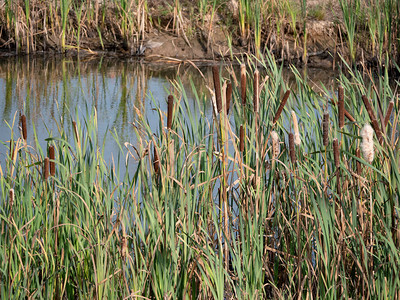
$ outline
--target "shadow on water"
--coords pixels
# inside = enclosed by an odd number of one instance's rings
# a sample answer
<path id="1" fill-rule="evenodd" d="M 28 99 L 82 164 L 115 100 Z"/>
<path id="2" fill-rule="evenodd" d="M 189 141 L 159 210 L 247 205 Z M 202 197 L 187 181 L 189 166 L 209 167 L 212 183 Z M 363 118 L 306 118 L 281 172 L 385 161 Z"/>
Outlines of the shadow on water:
<path id="1" fill-rule="evenodd" d="M 181 80 L 189 101 L 194 101 L 191 84 L 195 86 L 198 94 L 210 98 L 209 87 L 212 87 L 212 74 L 210 66 L 195 67 L 191 65 L 146 64 L 131 60 L 117 60 L 113 58 L 99 57 L 72 58 L 55 56 L 30 58 L 26 57 L 13 57 L 0 60 L 0 137 L 0 141 L 7 142 L 12 135 L 7 123 L 12 126 L 15 116 L 14 131 L 18 137 L 18 113 L 22 112 L 26 115 L 28 123 L 28 141 L 34 138 L 34 129 L 43 148 L 49 136 L 59 136 L 58 127 L 65 127 L 68 134 L 72 134 L 72 120 L 78 118 L 82 121 L 94 107 L 98 115 L 98 135 L 105 146 L 104 150 L 106 162 L 111 160 L 113 154 L 118 153 L 118 146 L 109 131 L 116 131 L 122 143 L 127 142 L 135 144 L 135 132 L 132 124 L 140 114 L 148 118 L 152 132 L 157 132 L 159 127 L 159 118 L 155 108 L 159 107 L 163 113 L 167 111 L 167 94 L 176 93 L 172 81 Z M 335 85 L 336 74 L 326 70 L 311 69 L 299 71 L 306 75 L 313 88 L 319 88 L 320 84 L 331 87 Z M 284 69 L 283 76 L 290 87 L 295 85 L 295 78 L 289 69 Z M 212 108 L 210 103 L 205 114 L 211 116 Z M 227 78 L 231 76 L 226 70 L 221 74 Z M 234 72 L 238 74 L 239 68 L 233 67 Z M 0 159 L 4 162 L 4 153 Z"/>

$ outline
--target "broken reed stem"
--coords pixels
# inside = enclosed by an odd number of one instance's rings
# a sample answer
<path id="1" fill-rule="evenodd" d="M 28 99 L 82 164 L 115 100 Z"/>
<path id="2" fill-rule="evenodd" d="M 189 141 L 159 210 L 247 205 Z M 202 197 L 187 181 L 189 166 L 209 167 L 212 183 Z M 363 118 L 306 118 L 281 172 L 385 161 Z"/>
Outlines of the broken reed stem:
<path id="1" fill-rule="evenodd" d="M 275 124 L 279 118 L 288 99 L 290 94 L 290 90 L 287 90 L 284 95 L 280 105 L 277 111 L 273 120 L 273 124 Z"/>
<path id="2" fill-rule="evenodd" d="M 50 174 L 51 176 L 55 176 L 55 161 L 54 163 L 55 157 L 55 149 L 53 145 L 50 145 L 48 149 L 48 154 L 50 161 Z"/>
<path id="3" fill-rule="evenodd" d="M 323 117 L 323 145 L 326 147 L 328 145 L 329 141 L 329 114 L 328 112 L 324 112 Z"/>
<path id="4" fill-rule="evenodd" d="M 242 154 L 244 150 L 244 129 L 242 124 L 240 127 L 240 140 L 239 149 Z"/>
<path id="5" fill-rule="evenodd" d="M 160 171 L 160 163 L 158 154 L 155 144 L 153 147 L 154 156 L 153 159 L 153 165 L 154 171 L 156 175 L 159 175 Z"/>
<path id="6" fill-rule="evenodd" d="M 297 163 L 296 162 L 296 157 L 294 143 L 294 136 L 292 132 L 290 132 L 289 135 L 289 147 L 290 157 L 293 164 Z"/>
<path id="7" fill-rule="evenodd" d="M 230 105 L 232 96 L 232 86 L 231 82 L 228 82 L 226 92 L 226 113 L 229 114 Z"/>
<path id="8" fill-rule="evenodd" d="M 383 139 L 382 133 L 379 127 L 379 124 L 377 120 L 374 112 L 369 100 L 368 99 L 364 94 L 362 97 L 362 99 L 363 101 L 368 113 L 369 117 L 370 117 L 372 126 L 377 136 L 379 142 L 381 143 Z"/>
<path id="9" fill-rule="evenodd" d="M 20 120 L 22 131 L 22 136 L 25 141 L 27 140 L 27 128 L 26 117 L 24 114 L 20 116 Z"/>
<path id="10" fill-rule="evenodd" d="M 171 95 L 168 96 L 168 101 L 167 106 L 168 104 L 167 119 L 167 128 L 170 129 L 172 128 L 173 109 L 173 96 Z"/>
<path id="11" fill-rule="evenodd" d="M 259 87 L 259 72 L 256 68 L 256 70 L 254 73 L 253 90 L 253 100 L 254 112 L 258 113 L 259 107 L 259 98 L 260 94 Z"/>
<path id="12" fill-rule="evenodd" d="M 44 162 L 44 180 L 47 180 L 49 176 L 49 158 L 47 157 L 45 157 Z"/>
<path id="13" fill-rule="evenodd" d="M 390 101 L 389 104 L 385 117 L 384 122 L 384 126 L 385 126 L 384 130 L 385 130 L 388 124 L 394 105 L 394 102 L 392 101 Z"/>
<path id="14" fill-rule="evenodd" d="M 339 128 L 342 129 L 343 129 L 344 125 L 344 90 L 342 86 L 339 86 L 338 91 L 338 101 L 339 119 Z"/>
<path id="15" fill-rule="evenodd" d="M 340 180 L 340 168 L 339 170 L 340 162 L 340 157 L 338 139 L 336 138 L 334 139 L 333 140 L 334 159 L 334 161 L 336 169 L 336 174 L 337 182 L 336 180 L 337 188 L 337 193 L 339 196 L 339 198 L 341 193 Z"/>
<path id="16" fill-rule="evenodd" d="M 359 175 L 361 175 L 361 164 L 357 159 L 356 161 L 356 173 Z M 360 150 L 358 147 L 356 150 L 356 157 L 360 158 L 361 160 L 361 155 Z"/>
<path id="17" fill-rule="evenodd" d="M 246 103 L 246 68 L 245 64 L 241 64 L 241 93 L 242 105 L 245 105 Z"/>
<path id="18" fill-rule="evenodd" d="M 221 89 L 219 75 L 219 70 L 218 66 L 213 66 L 212 68 L 213 78 L 215 93 L 217 109 L 217 112 L 220 113 L 222 109 L 222 108 Z"/>

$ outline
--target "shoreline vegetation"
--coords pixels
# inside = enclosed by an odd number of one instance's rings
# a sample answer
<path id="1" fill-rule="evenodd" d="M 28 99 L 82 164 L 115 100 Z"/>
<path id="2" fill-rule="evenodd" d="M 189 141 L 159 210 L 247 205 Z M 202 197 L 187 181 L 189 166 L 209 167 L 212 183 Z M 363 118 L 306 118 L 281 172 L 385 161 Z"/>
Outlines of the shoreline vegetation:
<path id="1" fill-rule="evenodd" d="M 71 114 L 72 135 L 68 138 L 65 123 L 58 123 L 59 132 L 48 137 L 46 146 L 42 149 L 35 134 L 30 140 L 24 112 L 10 125 L 11 141 L 1 141 L 7 149 L 4 166 L 0 171 L 0 288 L 1 298 L 70 299 L 392 299 L 400 299 L 400 254 L 399 193 L 400 187 L 399 158 L 399 82 L 391 83 L 386 69 L 379 77 L 348 67 L 348 75 L 340 74 L 337 92 L 322 87 L 324 93 L 314 92 L 293 66 L 297 86 L 290 90 L 282 78 L 282 66 L 278 66 L 271 55 L 259 58 L 249 57 L 237 76 L 221 77 L 222 67 L 213 66 L 213 98 L 193 90 L 196 103 L 190 103 L 179 79 L 172 82 L 174 89 L 168 98 L 166 111 L 158 110 L 159 129 L 153 132 L 145 115 L 138 114 L 132 125 L 136 130 L 136 144 L 122 143 L 114 130 L 113 134 L 121 150 L 110 164 L 104 160 L 104 145 L 98 141 L 97 111 L 88 105 L 86 118 Z M 205 116 L 205 109 L 212 101 L 214 116 Z M 132 164 L 136 166 L 134 174 L 120 170 Z M 19 118 L 20 133 L 15 132 Z"/>
<path id="2" fill-rule="evenodd" d="M 369 67 L 392 66 L 400 61 L 400 2 L 396 0 L 372 0 L 367 2 L 359 0 L 286 0 L 282 1 L 250 0 L 201 0 L 193 1 L 177 0 L 168 2 L 159 0 L 54 0 L 50 1 L 30 0 L 1 0 L 0 5 L 0 55 L 41 53 L 45 52 L 98 54 L 103 52 L 113 55 L 132 57 L 143 57 L 148 60 L 163 60 L 175 61 L 199 59 L 215 59 L 240 57 L 246 53 L 260 57 L 268 51 L 272 53 L 276 60 L 303 65 L 308 64 L 328 68 L 333 68 L 344 59 L 348 64 L 355 66 L 360 64 Z"/>

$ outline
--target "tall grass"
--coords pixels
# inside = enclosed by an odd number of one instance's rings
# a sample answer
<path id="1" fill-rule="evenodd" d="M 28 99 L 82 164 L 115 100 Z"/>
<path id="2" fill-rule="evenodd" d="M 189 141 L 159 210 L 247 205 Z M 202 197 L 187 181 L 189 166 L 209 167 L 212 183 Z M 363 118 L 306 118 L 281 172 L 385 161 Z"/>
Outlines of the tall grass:
<path id="1" fill-rule="evenodd" d="M 194 107 L 189 101 L 180 81 L 173 81 L 174 93 L 168 100 L 168 113 L 157 109 L 159 124 L 157 132 L 152 131 L 145 116 L 140 113 L 133 124 L 138 139 L 134 144 L 124 143 L 112 132 L 122 151 L 111 164 L 104 161 L 104 147 L 98 140 L 96 110 L 90 110 L 82 121 L 75 114 L 47 139 L 48 147 L 41 149 L 36 135 L 25 140 L 12 130 L 10 140 L 2 142 L 7 151 L 0 180 L 1 199 L 0 206 L 0 287 L 4 298 L 119 298 L 189 299 L 308 298 L 397 298 L 400 289 L 399 226 L 398 214 L 400 182 L 398 140 L 399 97 L 387 74 L 377 78 L 349 70 L 349 76 L 340 78 L 342 107 L 356 120 L 339 124 L 338 109 L 330 104 L 330 97 L 338 103 L 336 94 L 323 87 L 323 93 L 313 91 L 294 68 L 298 83 L 291 94 L 282 78 L 282 68 L 277 66 L 270 55 L 263 60 L 252 60 L 246 71 L 248 84 L 245 94 L 234 85 L 229 113 L 226 108 L 226 80 L 218 75 L 218 67 L 214 72 L 215 92 L 220 103 L 213 116 L 204 114 L 212 99 L 195 91 Z M 378 125 L 383 137 L 382 142 L 373 136 L 374 157 L 372 161 L 357 154 L 362 145 L 361 128 L 371 120 L 361 99 L 364 95 L 370 102 L 370 110 L 376 116 L 380 110 L 386 113 L 390 100 L 395 102 L 387 126 Z M 330 117 L 329 131 L 324 138 L 322 119 L 326 110 Z M 134 173 L 120 172 L 133 163 Z M 297 129 L 292 130 L 293 111 L 296 116 Z M 49 170 L 44 166 L 55 162 L 55 171 Z M 258 75 L 256 62 L 261 70 Z"/>

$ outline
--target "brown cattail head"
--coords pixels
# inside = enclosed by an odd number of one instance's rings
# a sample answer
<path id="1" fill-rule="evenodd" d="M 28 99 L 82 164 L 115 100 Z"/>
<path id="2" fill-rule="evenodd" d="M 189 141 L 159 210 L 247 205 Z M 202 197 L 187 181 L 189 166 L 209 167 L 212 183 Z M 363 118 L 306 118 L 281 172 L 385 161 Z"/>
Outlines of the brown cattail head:
<path id="1" fill-rule="evenodd" d="M 369 163 L 373 163 L 372 162 L 374 158 L 374 153 L 373 134 L 374 130 L 373 129 L 369 124 L 366 124 L 362 129 L 360 134 L 362 138 L 361 147 L 362 152 L 365 160 Z"/>
<path id="2" fill-rule="evenodd" d="M 72 121 L 72 123 L 74 131 L 75 137 L 77 141 L 79 148 L 80 146 L 80 139 L 79 137 L 77 125 L 75 121 Z"/>
<path id="3" fill-rule="evenodd" d="M 369 100 L 368 99 L 364 94 L 362 97 L 362 99 L 363 101 L 368 113 L 371 120 L 372 126 L 377 136 L 379 142 L 381 142 L 383 138 L 379 125 L 372 107 Z"/>
<path id="4" fill-rule="evenodd" d="M 272 158 L 275 159 L 279 156 L 280 151 L 279 138 L 278 134 L 274 131 L 271 132 L 272 146 Z"/>
<path id="5" fill-rule="evenodd" d="M 10 151 L 9 149 L 10 153 L 11 160 L 13 163 L 14 159 L 14 155 L 15 149 L 14 150 L 15 144 L 14 142 L 11 138 L 10 141 Z"/>
<path id="6" fill-rule="evenodd" d="M 385 130 L 387 126 L 392 112 L 394 106 L 394 102 L 390 100 L 389 105 L 385 116 L 384 123 L 385 128 L 384 128 Z"/>
<path id="7" fill-rule="evenodd" d="M 22 132 L 22 136 L 25 141 L 27 140 L 27 128 L 26 117 L 24 114 L 20 116 L 20 120 Z"/>
<path id="8" fill-rule="evenodd" d="M 47 180 L 49 176 L 49 159 L 47 156 L 44 160 L 44 173 L 43 175 L 45 180 Z"/>
<path id="9" fill-rule="evenodd" d="M 326 147 L 328 145 L 329 139 L 329 114 L 326 110 L 323 115 L 323 145 Z"/>
<path id="10" fill-rule="evenodd" d="M 301 140 L 299 130 L 297 117 L 294 111 L 292 109 L 291 113 L 293 122 L 294 136 L 294 141 L 295 145 L 299 146 L 301 144 Z"/>
<path id="11" fill-rule="evenodd" d="M 218 66 L 213 66 L 212 68 L 214 85 L 216 101 L 217 108 L 217 112 L 220 113 L 222 109 L 221 89 L 220 82 L 219 74 L 219 70 Z"/>
<path id="12" fill-rule="evenodd" d="M 259 72 L 256 68 L 254 75 L 253 88 L 253 101 L 254 111 L 257 112 L 258 112 L 259 102 L 259 97 L 260 93 L 259 88 Z"/>
<path id="13" fill-rule="evenodd" d="M 228 82 L 226 92 L 226 112 L 228 115 L 230 107 L 230 106 L 232 95 L 232 86 L 231 82 Z"/>
<path id="14" fill-rule="evenodd" d="M 358 175 L 361 175 L 361 164 L 357 159 L 356 164 L 356 171 Z M 360 157 L 361 159 L 360 150 L 358 147 L 356 150 L 356 155 L 359 159 Z"/>
<path id="15" fill-rule="evenodd" d="M 340 165 L 340 161 L 339 148 L 338 139 L 336 138 L 334 138 L 333 141 L 334 158 L 335 167 L 338 168 Z"/>
<path id="16" fill-rule="evenodd" d="M 277 111 L 273 120 L 274 125 L 278 120 L 288 99 L 290 94 L 290 90 L 287 90 L 285 93 L 280 105 Z"/>
<path id="17" fill-rule="evenodd" d="M 246 68 L 245 64 L 241 64 L 241 93 L 242 105 L 245 105 L 246 103 Z"/>
<path id="18" fill-rule="evenodd" d="M 11 188 L 9 191 L 9 202 L 10 210 L 12 209 L 14 201 L 14 189 Z"/>
<path id="19" fill-rule="evenodd" d="M 241 153 L 242 152 L 244 151 L 244 129 L 242 124 L 240 127 L 240 143 L 239 147 Z"/>
<path id="20" fill-rule="evenodd" d="M 50 145 L 48 149 L 48 154 L 50 161 L 50 172 L 51 176 L 55 176 L 55 161 L 54 163 L 55 157 L 55 149 L 53 145 Z"/>
<path id="21" fill-rule="evenodd" d="M 173 100 L 174 100 L 172 95 L 169 95 L 168 98 L 168 103 L 167 120 L 167 128 L 170 129 L 171 129 L 172 125 L 173 111 Z"/>
<path id="22" fill-rule="evenodd" d="M 339 119 L 339 127 L 341 130 L 344 126 L 344 116 L 345 112 L 344 103 L 344 90 L 342 86 L 339 86 L 338 91 L 338 101 Z"/>
<path id="23" fill-rule="evenodd" d="M 160 172 L 160 163 L 158 153 L 155 145 L 154 144 L 153 153 L 154 151 L 153 165 L 155 174 L 158 175 Z"/>
<path id="24" fill-rule="evenodd" d="M 289 135 L 289 147 L 290 157 L 293 164 L 296 163 L 296 158 L 294 142 L 294 136 L 292 132 L 290 132 Z"/>

